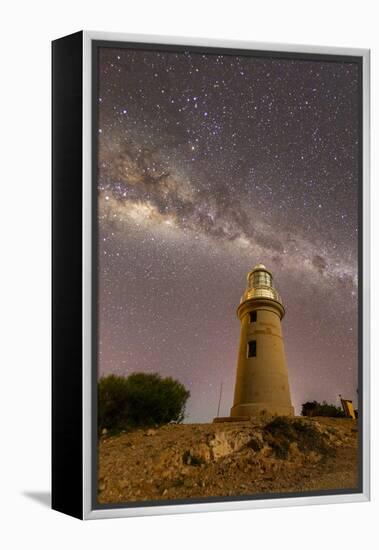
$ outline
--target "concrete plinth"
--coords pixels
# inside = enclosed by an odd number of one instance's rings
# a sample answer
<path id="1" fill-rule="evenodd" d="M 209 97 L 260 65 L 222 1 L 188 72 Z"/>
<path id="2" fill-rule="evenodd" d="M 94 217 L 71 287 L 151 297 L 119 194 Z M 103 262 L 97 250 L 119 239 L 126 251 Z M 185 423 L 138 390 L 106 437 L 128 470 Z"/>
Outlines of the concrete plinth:
<path id="1" fill-rule="evenodd" d="M 250 416 L 232 416 L 234 417 L 228 416 L 230 417 L 217 417 L 213 419 L 213 423 L 236 422 L 250 421 Z"/>
<path id="2" fill-rule="evenodd" d="M 291 406 L 279 406 L 274 403 L 270 402 L 268 403 L 246 403 L 239 405 L 233 406 L 231 410 L 231 419 L 236 418 L 248 418 L 260 416 L 261 414 L 266 413 L 273 416 L 294 416 L 294 408 Z"/>

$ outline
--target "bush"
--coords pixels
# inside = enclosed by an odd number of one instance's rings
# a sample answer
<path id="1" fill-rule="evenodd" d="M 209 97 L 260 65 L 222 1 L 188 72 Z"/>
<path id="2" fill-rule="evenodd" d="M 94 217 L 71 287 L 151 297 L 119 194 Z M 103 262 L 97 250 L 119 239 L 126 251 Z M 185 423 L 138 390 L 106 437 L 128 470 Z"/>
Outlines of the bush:
<path id="1" fill-rule="evenodd" d="M 277 417 L 265 426 L 266 440 L 274 451 L 277 458 L 286 459 L 289 452 L 291 443 L 296 442 L 299 450 L 303 452 L 314 451 L 323 455 L 333 455 L 333 450 L 328 444 L 324 435 L 317 430 L 317 428 L 307 421 L 297 419 L 293 420 L 286 417 Z"/>
<path id="2" fill-rule="evenodd" d="M 127 377 L 112 375 L 101 378 L 98 384 L 98 424 L 99 430 L 106 429 L 112 431 L 119 431 L 141 426 L 161 425 L 171 422 L 180 423 L 184 420 L 185 406 L 190 394 L 182 384 L 170 377 L 163 378 L 158 374 L 134 373 Z"/>
<path id="3" fill-rule="evenodd" d="M 316 401 L 307 402 L 302 405 L 302 410 L 301 412 L 302 416 L 310 416 L 310 417 L 314 416 L 335 417 L 346 417 L 342 409 L 342 408 L 334 406 L 335 405 L 328 404 L 324 401 L 320 403 Z"/>
<path id="4" fill-rule="evenodd" d="M 127 406 L 127 379 L 121 376 L 109 375 L 100 379 L 98 383 L 98 425 L 99 429 L 118 430 L 125 426 L 127 418 L 126 416 Z"/>

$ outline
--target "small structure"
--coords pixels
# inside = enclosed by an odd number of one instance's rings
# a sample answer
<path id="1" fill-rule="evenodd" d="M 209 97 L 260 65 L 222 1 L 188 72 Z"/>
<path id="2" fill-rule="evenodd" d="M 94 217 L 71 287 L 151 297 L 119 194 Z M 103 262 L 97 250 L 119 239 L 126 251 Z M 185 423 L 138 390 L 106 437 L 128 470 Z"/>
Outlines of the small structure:
<path id="1" fill-rule="evenodd" d="M 357 416 L 353 406 L 352 400 L 343 399 L 341 395 L 340 394 L 340 399 L 343 410 L 346 417 L 355 419 Z"/>

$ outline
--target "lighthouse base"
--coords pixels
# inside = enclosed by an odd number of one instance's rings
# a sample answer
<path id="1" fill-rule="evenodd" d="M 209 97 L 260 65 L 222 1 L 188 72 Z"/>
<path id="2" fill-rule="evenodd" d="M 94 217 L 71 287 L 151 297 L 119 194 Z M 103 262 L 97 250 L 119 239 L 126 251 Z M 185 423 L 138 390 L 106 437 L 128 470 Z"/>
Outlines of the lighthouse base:
<path id="1" fill-rule="evenodd" d="M 232 407 L 230 414 L 231 418 L 238 417 L 256 417 L 261 415 L 265 413 L 270 415 L 283 416 L 294 416 L 294 408 L 291 406 L 287 406 L 277 405 L 274 403 L 247 403 L 245 404 L 239 404 Z"/>

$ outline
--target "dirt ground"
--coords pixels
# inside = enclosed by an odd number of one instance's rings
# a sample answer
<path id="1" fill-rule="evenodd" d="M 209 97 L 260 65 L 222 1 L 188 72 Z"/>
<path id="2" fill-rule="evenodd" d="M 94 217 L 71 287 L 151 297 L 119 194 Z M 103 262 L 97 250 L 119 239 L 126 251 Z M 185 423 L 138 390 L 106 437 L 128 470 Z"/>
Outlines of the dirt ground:
<path id="1" fill-rule="evenodd" d="M 138 430 L 114 436 L 103 435 L 99 442 L 98 502 L 103 504 L 142 501 L 186 499 L 197 499 L 205 497 L 252 495 L 263 493 L 298 492 L 356 488 L 358 482 L 357 449 L 358 430 L 355 419 L 319 418 L 297 418 L 286 420 L 286 424 L 270 424 L 270 419 L 256 419 L 246 422 L 199 424 L 166 425 L 159 428 Z"/>

